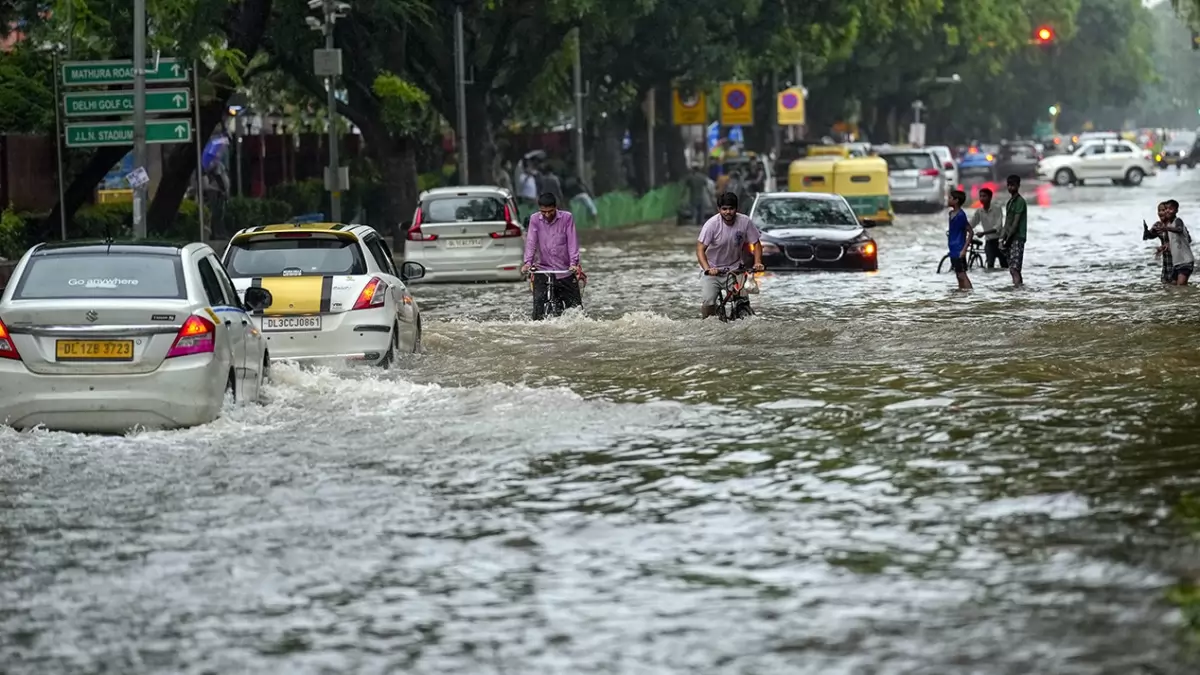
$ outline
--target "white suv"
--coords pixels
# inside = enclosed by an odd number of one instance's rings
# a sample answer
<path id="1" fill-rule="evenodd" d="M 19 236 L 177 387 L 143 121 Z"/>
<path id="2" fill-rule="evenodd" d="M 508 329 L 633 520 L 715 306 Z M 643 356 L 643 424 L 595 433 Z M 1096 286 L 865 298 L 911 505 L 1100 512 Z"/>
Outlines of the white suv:
<path id="1" fill-rule="evenodd" d="M 1157 174 L 1156 166 L 1149 152 L 1128 141 L 1105 139 L 1086 142 L 1069 155 L 1057 155 L 1045 158 L 1038 165 L 1038 177 L 1044 180 L 1051 180 L 1058 185 L 1083 184 L 1087 181 L 1108 180 L 1115 184 L 1139 185 L 1145 176 Z"/>

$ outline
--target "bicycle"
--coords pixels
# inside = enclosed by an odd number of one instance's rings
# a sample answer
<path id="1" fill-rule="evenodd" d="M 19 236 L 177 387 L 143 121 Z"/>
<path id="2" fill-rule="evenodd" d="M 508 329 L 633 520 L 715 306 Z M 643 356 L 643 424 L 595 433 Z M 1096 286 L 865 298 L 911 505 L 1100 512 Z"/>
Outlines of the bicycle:
<path id="1" fill-rule="evenodd" d="M 719 287 L 716 308 L 716 315 L 723 323 L 749 317 L 755 314 L 745 293 L 747 274 L 744 266 L 740 266 L 736 269 L 732 270 L 725 268 L 718 270 L 718 275 L 725 276 L 723 284 Z"/>
<path id="2" fill-rule="evenodd" d="M 967 266 L 969 270 L 977 267 L 981 269 L 985 267 L 983 255 L 983 240 L 973 237 L 968 254 Z M 950 255 L 947 253 L 941 260 L 938 265 L 937 270 L 938 274 L 942 273 L 944 265 L 948 270 L 953 267 L 946 265 L 950 260 Z"/>
<path id="3" fill-rule="evenodd" d="M 555 280 L 559 274 L 571 273 L 571 270 L 546 270 L 531 268 L 529 272 L 530 288 L 534 292 L 534 275 L 539 274 L 547 275 L 546 294 L 542 309 L 542 317 L 560 317 L 565 309 L 564 301 L 558 299 Z"/>

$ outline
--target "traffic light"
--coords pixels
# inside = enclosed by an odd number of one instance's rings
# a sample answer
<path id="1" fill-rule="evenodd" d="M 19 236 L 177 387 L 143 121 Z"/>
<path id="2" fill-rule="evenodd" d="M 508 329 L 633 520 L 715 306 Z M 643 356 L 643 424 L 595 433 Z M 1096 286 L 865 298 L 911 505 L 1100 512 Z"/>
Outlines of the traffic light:
<path id="1" fill-rule="evenodd" d="M 1054 39 L 1054 32 L 1052 28 L 1042 25 L 1044 26 L 1039 27 L 1035 34 L 1036 40 L 1039 44 L 1046 44 L 1052 42 Z"/>

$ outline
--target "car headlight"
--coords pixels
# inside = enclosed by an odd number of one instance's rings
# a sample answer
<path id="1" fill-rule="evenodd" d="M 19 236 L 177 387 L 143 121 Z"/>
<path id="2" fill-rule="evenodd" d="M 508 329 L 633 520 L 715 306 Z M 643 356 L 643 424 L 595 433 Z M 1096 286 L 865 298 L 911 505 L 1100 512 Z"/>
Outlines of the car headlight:
<path id="1" fill-rule="evenodd" d="M 876 255 L 877 249 L 875 242 L 869 240 L 854 243 L 849 248 L 850 252 L 857 253 L 867 256 Z"/>
<path id="2" fill-rule="evenodd" d="M 776 255 L 780 253 L 780 249 L 778 245 L 774 243 L 766 241 L 762 241 L 762 253 L 765 255 Z"/>

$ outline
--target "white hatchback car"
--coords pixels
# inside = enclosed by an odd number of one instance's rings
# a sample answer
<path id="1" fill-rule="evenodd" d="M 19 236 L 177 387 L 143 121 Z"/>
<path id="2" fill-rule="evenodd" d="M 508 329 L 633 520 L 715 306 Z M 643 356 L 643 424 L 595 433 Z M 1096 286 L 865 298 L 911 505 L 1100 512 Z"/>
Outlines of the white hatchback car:
<path id="1" fill-rule="evenodd" d="M 1083 184 L 1087 181 L 1103 181 L 1134 186 L 1140 185 L 1145 176 L 1157 174 L 1157 168 L 1150 152 L 1139 147 L 1130 141 L 1122 140 L 1101 139 L 1087 141 L 1070 154 L 1046 157 L 1039 162 L 1037 172 L 1039 179 L 1050 180 L 1060 186 Z"/>
<path id="2" fill-rule="evenodd" d="M 219 416 L 227 391 L 242 401 L 258 401 L 269 361 L 266 344 L 247 312 L 271 306 L 270 293 L 260 289 L 248 295 L 244 306 L 214 252 L 204 244 L 186 245 L 64 243 L 39 245 L 23 255 L 0 299 L 0 423 L 23 429 L 41 425 L 49 429 L 82 432 L 119 433 L 134 428 L 179 428 L 207 423 Z"/>
<path id="3" fill-rule="evenodd" d="M 274 298 L 271 307 L 253 315 L 253 321 L 265 336 L 273 360 L 300 360 L 363 361 L 388 366 L 400 353 L 414 353 L 421 347 L 421 320 L 419 307 L 405 285 L 408 280 L 420 278 L 425 270 L 419 263 L 406 262 L 397 270 L 385 241 L 370 226 L 321 223 L 263 225 L 236 232 L 227 247 L 223 260 L 239 292 L 248 293 L 253 288 L 267 288 Z"/>
<path id="4" fill-rule="evenodd" d="M 509 190 L 493 186 L 465 186 L 431 189 L 420 194 L 418 207 L 407 235 L 405 260 L 420 263 L 426 269 L 423 281 L 465 282 L 470 281 L 521 281 L 525 239 L 515 200 Z"/>

